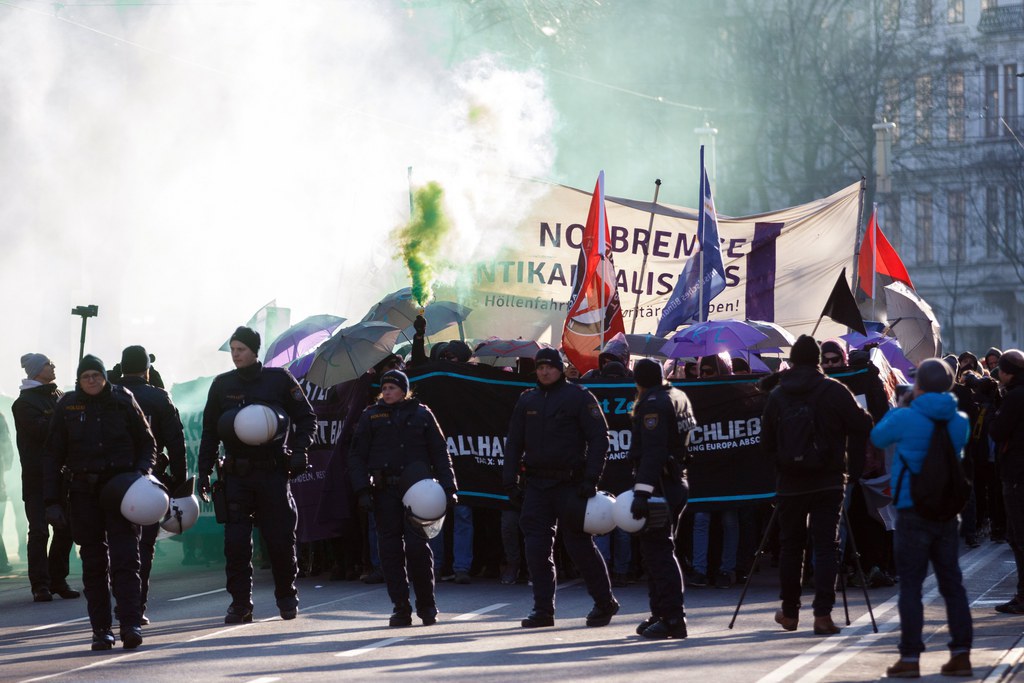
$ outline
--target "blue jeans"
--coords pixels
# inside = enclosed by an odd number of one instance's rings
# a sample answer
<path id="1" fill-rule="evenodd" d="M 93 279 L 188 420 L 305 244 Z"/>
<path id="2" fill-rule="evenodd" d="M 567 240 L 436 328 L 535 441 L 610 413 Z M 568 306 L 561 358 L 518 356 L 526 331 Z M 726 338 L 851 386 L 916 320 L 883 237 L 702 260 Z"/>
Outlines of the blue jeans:
<path id="1" fill-rule="evenodd" d="M 701 574 L 707 574 L 708 568 L 708 552 L 710 524 L 713 514 L 720 514 L 723 538 L 719 571 L 730 572 L 735 572 L 739 537 L 739 518 L 738 509 L 732 508 L 715 513 L 707 512 L 699 512 L 694 514 L 693 531 L 693 570 Z"/>
<path id="2" fill-rule="evenodd" d="M 473 536 L 474 532 L 472 508 L 464 505 L 456 505 L 454 509 L 453 540 L 453 570 L 457 573 L 464 572 L 468 573 L 472 565 L 473 557 Z"/>
<path id="3" fill-rule="evenodd" d="M 609 533 L 594 537 L 595 543 L 609 567 L 617 574 L 627 574 L 630 567 L 632 538 L 629 532 L 616 528 Z"/>
<path id="4" fill-rule="evenodd" d="M 902 657 L 917 656 L 926 649 L 922 640 L 923 620 L 922 587 L 931 561 L 938 584 L 939 590 L 945 601 L 948 625 L 951 637 L 948 648 L 954 653 L 969 652 L 972 645 L 973 631 L 970 610 L 958 561 L 959 538 L 957 519 L 939 522 L 924 519 L 912 509 L 899 509 L 897 518 L 894 542 L 896 566 L 899 576 L 899 609 L 901 632 L 899 651 Z"/>

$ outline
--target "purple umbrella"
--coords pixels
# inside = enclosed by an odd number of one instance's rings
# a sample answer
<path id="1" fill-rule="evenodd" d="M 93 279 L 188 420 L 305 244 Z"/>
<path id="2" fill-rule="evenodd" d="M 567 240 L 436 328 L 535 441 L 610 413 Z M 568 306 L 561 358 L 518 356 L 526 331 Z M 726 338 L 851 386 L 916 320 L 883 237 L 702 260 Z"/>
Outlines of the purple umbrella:
<path id="1" fill-rule="evenodd" d="M 481 357 L 491 356 L 496 357 L 533 358 L 542 347 L 540 343 L 532 340 L 489 338 L 482 341 L 474 351 L 474 355 Z"/>
<path id="2" fill-rule="evenodd" d="M 725 351 L 747 349 L 768 339 L 768 336 L 746 323 L 736 320 L 723 320 L 719 321 L 709 321 L 692 325 L 672 337 L 662 350 L 670 358 L 696 357 L 712 355 Z"/>
<path id="3" fill-rule="evenodd" d="M 898 341 L 894 338 L 885 336 L 878 332 L 870 332 L 866 337 L 856 332 L 852 332 L 839 337 L 848 342 L 852 348 L 859 349 L 870 344 L 875 344 L 888 361 L 891 366 L 898 369 L 905 374 L 912 375 L 915 366 L 905 355 Z"/>
<path id="4" fill-rule="evenodd" d="M 283 367 L 303 356 L 327 339 L 345 322 L 345 318 L 323 314 L 308 317 L 287 329 L 267 346 L 264 357 L 264 365 L 268 367 Z"/>

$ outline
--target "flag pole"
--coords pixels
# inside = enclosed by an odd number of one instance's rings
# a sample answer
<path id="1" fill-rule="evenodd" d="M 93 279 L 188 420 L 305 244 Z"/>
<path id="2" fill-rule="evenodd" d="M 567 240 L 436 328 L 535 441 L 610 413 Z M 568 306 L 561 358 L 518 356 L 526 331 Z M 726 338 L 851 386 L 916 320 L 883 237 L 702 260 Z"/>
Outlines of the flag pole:
<path id="1" fill-rule="evenodd" d="M 871 306 L 872 320 L 876 320 L 876 307 L 877 283 L 876 279 L 877 265 L 877 245 L 878 241 L 877 228 L 877 203 L 873 203 L 872 218 L 869 228 L 871 235 L 871 276 L 872 304 Z"/>
<path id="2" fill-rule="evenodd" d="M 648 256 L 650 239 L 653 232 L 653 224 L 661 183 L 661 179 L 656 179 L 655 182 L 656 187 L 649 220 L 648 233 L 648 238 L 644 244 L 643 257 L 640 272 L 639 280 L 630 331 L 631 335 L 635 332 L 635 328 L 640 300 L 640 296 L 643 286 L 643 282 Z"/>
<path id="3" fill-rule="evenodd" d="M 604 179 L 604 171 L 601 170 L 599 176 L 599 207 L 597 231 L 598 235 L 598 261 L 597 266 L 603 275 L 603 264 L 605 260 L 607 247 L 605 229 L 606 225 Z M 603 352 L 605 346 L 606 326 L 606 307 L 605 292 L 606 284 L 602 276 L 600 283 L 599 292 L 599 303 L 602 314 L 599 327 L 600 335 L 599 352 Z M 615 282 L 613 278 L 613 287 Z"/>
<path id="4" fill-rule="evenodd" d="M 700 176 L 698 206 L 698 225 L 697 240 L 700 248 L 699 263 L 698 296 L 698 322 L 705 322 L 704 289 L 704 258 L 703 239 L 706 228 L 705 223 L 705 213 L 704 209 L 706 176 L 704 164 L 704 145 L 700 145 L 700 165 L 699 172 Z"/>

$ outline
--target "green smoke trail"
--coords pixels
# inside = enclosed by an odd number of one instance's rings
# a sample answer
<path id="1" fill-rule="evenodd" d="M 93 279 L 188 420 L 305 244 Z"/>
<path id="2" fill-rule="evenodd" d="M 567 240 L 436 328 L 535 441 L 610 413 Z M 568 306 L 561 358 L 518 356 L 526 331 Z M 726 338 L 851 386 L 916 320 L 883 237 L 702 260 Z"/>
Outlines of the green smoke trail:
<path id="1" fill-rule="evenodd" d="M 443 198 L 443 190 L 439 184 L 433 181 L 414 192 L 413 205 L 413 214 L 408 224 L 395 230 L 392 237 L 396 242 L 402 259 L 410 273 L 413 297 L 420 306 L 425 306 L 431 296 L 434 277 L 434 264 L 442 243 L 451 226 L 442 206 Z"/>

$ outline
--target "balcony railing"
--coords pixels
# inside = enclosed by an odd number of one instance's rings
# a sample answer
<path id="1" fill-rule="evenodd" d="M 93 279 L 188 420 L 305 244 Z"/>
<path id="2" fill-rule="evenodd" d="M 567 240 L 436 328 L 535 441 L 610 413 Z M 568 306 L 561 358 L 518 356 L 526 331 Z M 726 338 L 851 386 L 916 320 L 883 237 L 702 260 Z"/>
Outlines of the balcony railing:
<path id="1" fill-rule="evenodd" d="M 988 33 L 1024 32 L 1024 3 L 1015 5 L 999 6 L 983 10 L 978 26 L 979 33 Z"/>

